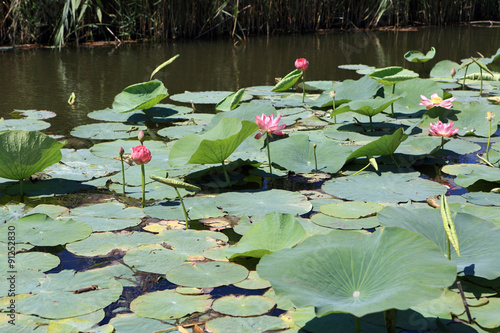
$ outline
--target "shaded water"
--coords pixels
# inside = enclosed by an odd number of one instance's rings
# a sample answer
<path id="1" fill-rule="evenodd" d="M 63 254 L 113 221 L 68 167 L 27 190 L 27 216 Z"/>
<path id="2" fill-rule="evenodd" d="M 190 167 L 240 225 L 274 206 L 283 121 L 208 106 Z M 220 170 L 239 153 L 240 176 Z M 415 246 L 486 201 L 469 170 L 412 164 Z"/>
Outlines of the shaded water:
<path id="1" fill-rule="evenodd" d="M 434 64 L 441 60 L 447 59 L 458 62 L 464 58 L 477 55 L 477 50 L 487 57 L 496 52 L 500 39 L 500 28 L 462 26 L 441 28 L 430 27 L 414 31 L 378 31 L 344 32 L 325 34 L 260 37 L 250 37 L 246 44 L 241 43 L 233 44 L 233 40 L 208 40 L 179 41 L 156 45 L 123 45 L 119 46 L 68 48 L 60 51 L 49 49 L 15 50 L 0 50 L 0 117 L 11 118 L 10 112 L 16 109 L 24 110 L 31 109 L 56 111 L 57 117 L 48 120 L 53 126 L 44 132 L 51 134 L 67 135 L 73 127 L 92 122 L 85 114 L 111 106 L 115 95 L 128 85 L 148 80 L 150 74 L 156 66 L 175 55 L 180 54 L 179 58 L 162 73 L 157 74 L 156 78 L 163 80 L 171 95 L 187 91 L 222 90 L 235 91 L 240 88 L 261 85 L 275 85 L 275 77 L 281 77 L 294 69 L 295 58 L 304 57 L 309 60 L 310 66 L 306 73 L 306 80 L 333 80 L 356 79 L 360 76 L 352 71 L 338 69 L 338 65 L 359 63 L 380 67 L 396 65 L 412 69 L 425 78 Z M 425 73 L 420 64 L 407 63 L 402 56 L 409 50 L 420 50 L 426 53 L 432 45 L 437 49 L 436 57 L 426 64 Z M 72 91 L 76 93 L 78 103 L 76 107 L 68 106 L 67 101 Z M 163 103 L 171 103 L 167 98 Z"/>

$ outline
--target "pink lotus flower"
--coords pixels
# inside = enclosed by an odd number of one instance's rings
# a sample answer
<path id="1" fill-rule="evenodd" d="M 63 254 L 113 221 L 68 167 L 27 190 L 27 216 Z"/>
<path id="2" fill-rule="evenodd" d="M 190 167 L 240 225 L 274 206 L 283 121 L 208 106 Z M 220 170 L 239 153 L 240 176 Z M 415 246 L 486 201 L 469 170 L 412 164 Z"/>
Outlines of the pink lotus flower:
<path id="1" fill-rule="evenodd" d="M 305 71 L 308 67 L 309 63 L 305 58 L 300 58 L 295 61 L 295 66 L 297 70 Z"/>
<path id="2" fill-rule="evenodd" d="M 452 97 L 448 99 L 444 100 L 440 97 L 439 97 L 437 93 L 435 93 L 431 95 L 431 99 L 430 100 L 426 97 L 424 95 L 420 95 L 421 99 L 422 99 L 419 105 L 424 106 L 428 109 L 430 109 L 436 106 L 442 107 L 448 109 L 449 109 L 453 106 L 452 102 L 456 100 L 456 97 Z"/>
<path id="3" fill-rule="evenodd" d="M 150 161 L 152 157 L 149 149 L 142 145 L 134 147 L 132 147 L 131 158 L 137 165 L 141 165 L 146 164 Z"/>
<path id="4" fill-rule="evenodd" d="M 441 122 L 442 121 L 437 121 L 435 124 L 431 123 L 429 132 L 431 135 L 445 137 L 450 137 L 456 134 L 459 130 L 460 129 L 453 129 L 454 122 L 452 121 L 446 124 Z"/>
<path id="5" fill-rule="evenodd" d="M 263 113 L 261 117 L 256 116 L 256 122 L 259 127 L 260 132 L 255 135 L 255 139 L 260 139 L 267 132 L 272 138 L 272 134 L 281 135 L 286 134 L 280 130 L 285 129 L 286 125 L 278 125 L 282 115 L 280 115 L 274 119 L 274 112 L 271 116 L 267 116 Z"/>

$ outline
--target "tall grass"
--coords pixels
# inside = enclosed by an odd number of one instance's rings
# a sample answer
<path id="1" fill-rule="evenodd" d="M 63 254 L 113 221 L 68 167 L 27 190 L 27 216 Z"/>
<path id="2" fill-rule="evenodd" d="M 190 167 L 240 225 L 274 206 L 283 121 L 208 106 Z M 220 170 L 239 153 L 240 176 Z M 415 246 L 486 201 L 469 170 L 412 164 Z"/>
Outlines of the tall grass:
<path id="1" fill-rule="evenodd" d="M 379 27 L 383 26 L 398 27 L 413 25 L 441 25 L 478 20 L 500 21 L 500 0 L 299 0 L 81 0 L 4 0 L 0 5 L 0 45 L 33 43 L 62 45 L 69 43 L 109 40 L 135 40 L 139 39 L 162 40 L 172 39 L 229 36 L 242 39 L 251 34 L 265 34 L 307 32 L 331 29 L 349 29 Z"/>

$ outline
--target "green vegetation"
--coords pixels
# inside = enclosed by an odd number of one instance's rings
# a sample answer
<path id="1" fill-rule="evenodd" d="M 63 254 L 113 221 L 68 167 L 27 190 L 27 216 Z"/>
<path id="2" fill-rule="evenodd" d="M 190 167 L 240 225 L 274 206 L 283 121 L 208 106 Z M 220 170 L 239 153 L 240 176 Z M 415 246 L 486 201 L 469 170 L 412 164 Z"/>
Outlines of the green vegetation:
<path id="1" fill-rule="evenodd" d="M 500 20 L 499 4 L 497 0 L 410 1 L 392 0 L 351 1 L 315 0 L 304 1 L 296 0 L 276 0 L 272 1 L 254 0 L 218 0 L 214 1 L 200 0 L 174 0 L 162 1 L 140 0 L 127 1 L 117 0 L 104 1 L 98 0 L 70 0 L 20 1 L 8 0 L 0 3 L 0 45 L 16 45 L 29 43 L 44 44 L 52 44 L 60 47 L 67 43 L 77 44 L 86 42 L 109 41 L 117 42 L 144 39 L 158 41 L 170 39 L 229 36 L 242 39 L 251 34 L 261 34 L 303 32 L 313 32 L 325 29 L 351 29 L 384 26 L 393 26 L 397 27 L 419 24 L 441 25 L 479 20 Z"/>

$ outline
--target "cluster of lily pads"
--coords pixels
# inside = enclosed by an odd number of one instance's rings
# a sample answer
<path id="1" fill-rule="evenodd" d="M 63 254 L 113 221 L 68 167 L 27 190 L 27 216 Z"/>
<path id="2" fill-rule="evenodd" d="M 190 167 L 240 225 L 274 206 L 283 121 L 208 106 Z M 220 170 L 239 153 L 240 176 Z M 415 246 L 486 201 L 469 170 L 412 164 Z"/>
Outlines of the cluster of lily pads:
<path id="1" fill-rule="evenodd" d="M 0 306 L 2 332 L 254 332 L 392 332 L 409 330 L 431 332 L 491 332 L 500 328 L 500 241 L 500 144 L 497 128 L 500 112 L 499 49 L 493 57 L 439 62 L 431 70 L 428 78 L 420 78 L 415 72 L 401 67 L 375 68 L 363 65 L 340 66 L 360 73 L 359 80 L 298 82 L 308 67 L 303 60 L 275 86 L 250 87 L 234 92 L 186 92 L 169 97 L 165 85 L 152 76 L 176 59 L 172 58 L 154 70 L 150 81 L 129 86 L 116 96 L 111 108 L 92 112 L 88 116 L 98 122 L 73 128 L 71 136 L 93 141 L 90 149 L 64 149 L 63 143 L 38 131 L 48 127 L 41 118 L 53 116 L 50 112 L 25 111 L 22 118 L 2 121 L 0 137 L 1 236 L 15 229 L 16 296 L 9 295 L 7 238 L 0 239 Z M 97 191 L 113 194 L 114 199 L 70 208 L 50 203 L 50 198 L 81 192 L 91 195 Z M 428 134 L 437 123 L 454 124 L 453 136 Z M 77 271 L 52 253 L 60 252 L 82 260 Z M 424 62 L 434 56 L 413 51 L 406 54 L 407 60 Z M 15 299 L 16 325 L 10 325 L 6 308 Z M 139 132 L 142 158 L 134 157 Z M 439 103 L 454 96 L 453 105 Z M 200 106 L 214 113 L 194 112 Z M 159 104 L 168 97 L 176 104 Z M 139 199 L 134 207 L 127 198 Z M 434 96 L 430 103 L 420 96 Z"/>

